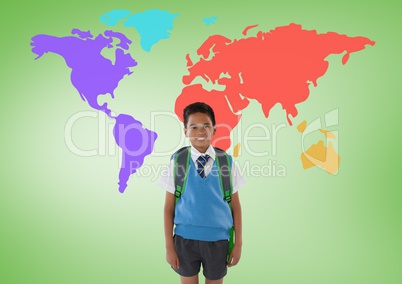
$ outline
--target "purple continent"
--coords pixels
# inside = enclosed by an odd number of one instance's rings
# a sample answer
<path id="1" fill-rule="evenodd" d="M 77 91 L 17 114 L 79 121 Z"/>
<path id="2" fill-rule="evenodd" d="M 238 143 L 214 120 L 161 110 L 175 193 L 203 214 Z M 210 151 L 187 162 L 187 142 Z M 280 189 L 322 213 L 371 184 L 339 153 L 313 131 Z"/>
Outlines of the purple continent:
<path id="1" fill-rule="evenodd" d="M 122 163 L 119 175 L 119 190 L 122 194 L 127 186 L 127 182 L 131 174 L 134 174 L 138 168 L 142 166 L 146 156 L 152 153 L 155 141 L 158 137 L 156 133 L 142 127 L 142 122 L 135 120 L 131 115 L 121 114 L 116 117 L 111 115 L 111 110 L 107 108 L 107 102 L 100 106 L 97 101 L 98 95 L 110 94 L 114 99 L 114 92 L 123 76 L 132 74 L 129 68 L 137 65 L 137 62 L 131 57 L 130 53 L 125 53 L 124 50 L 128 50 L 129 46 L 132 42 L 123 34 L 109 30 L 104 32 L 104 37 L 101 33 L 93 40 L 90 31 L 85 32 L 78 29 L 73 29 L 71 34 L 75 34 L 79 37 L 72 36 L 60 37 L 41 34 L 33 37 L 31 42 L 32 50 L 38 56 L 34 59 L 37 59 L 47 52 L 58 54 L 64 58 L 68 67 L 72 68 L 71 75 L 71 81 L 83 100 L 87 102 L 93 108 L 104 112 L 110 117 L 116 120 L 113 132 L 117 145 L 123 150 L 122 159 Z M 101 52 L 105 47 L 112 48 L 113 38 L 117 38 L 120 42 L 116 44 L 115 59 L 115 65 L 108 59 L 102 56 Z"/>
<path id="2" fill-rule="evenodd" d="M 93 108 L 104 112 L 111 118 L 111 111 L 107 106 L 107 102 L 100 106 L 97 101 L 98 95 L 110 94 L 114 99 L 114 92 L 123 76 L 132 74 L 129 68 L 137 65 L 137 62 L 131 57 L 130 53 L 125 53 L 123 49 L 127 50 L 131 41 L 122 34 L 110 31 L 106 31 L 104 37 L 101 33 L 94 39 L 87 38 L 83 39 L 72 36 L 58 37 L 42 34 L 34 36 L 31 43 L 32 48 L 32 52 L 38 55 L 35 59 L 40 58 L 44 53 L 51 52 L 58 54 L 64 58 L 68 66 L 72 69 L 71 76 L 71 81 L 83 100 L 87 102 Z M 116 59 L 114 64 L 108 59 L 101 55 L 101 51 L 106 47 L 111 48 L 112 47 L 113 38 L 118 38 L 120 42 L 115 52 Z M 73 32 L 83 36 L 78 29 L 73 29 Z M 84 34 L 89 36 L 89 31 Z"/>
<path id="3" fill-rule="evenodd" d="M 136 172 L 138 168 L 142 166 L 145 157 L 153 152 L 154 143 L 158 136 L 156 132 L 143 128 L 142 123 L 131 116 L 125 114 L 121 114 L 116 117 L 116 123 L 113 130 L 113 134 L 117 144 L 122 150 L 122 162 L 119 175 L 119 190 L 122 194 L 127 186 L 127 182 L 130 176 Z"/>

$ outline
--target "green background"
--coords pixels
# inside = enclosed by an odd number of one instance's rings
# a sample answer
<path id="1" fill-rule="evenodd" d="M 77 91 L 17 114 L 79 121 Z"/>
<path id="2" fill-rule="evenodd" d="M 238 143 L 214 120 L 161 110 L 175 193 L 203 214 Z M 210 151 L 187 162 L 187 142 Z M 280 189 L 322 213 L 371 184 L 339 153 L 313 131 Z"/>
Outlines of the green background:
<path id="1" fill-rule="evenodd" d="M 240 195 L 243 209 L 244 239 L 242 258 L 238 266 L 230 269 L 224 283 L 318 283 L 402 283 L 401 262 L 401 203 L 399 163 L 402 157 L 398 139 L 400 128 L 399 106 L 401 90 L 400 19 L 401 4 L 389 4 L 385 1 L 332 1 L 249 1 L 238 4 L 232 1 L 24 1 L 3 3 L 1 58 L 2 113 L 0 220 L 0 283 L 178 283 L 178 278 L 165 261 L 162 213 L 165 193 L 156 184 L 154 175 L 132 176 L 124 195 L 117 191 L 119 160 L 113 141 L 109 140 L 111 121 L 93 111 L 80 98 L 69 79 L 70 72 L 61 56 L 48 53 L 35 62 L 29 39 L 38 34 L 68 36 L 73 28 L 90 31 L 96 35 L 109 28 L 99 21 L 99 15 L 114 9 L 126 9 L 134 13 L 152 9 L 161 9 L 180 14 L 175 20 L 170 39 L 159 41 L 148 54 L 139 47 L 139 34 L 132 28 L 124 29 L 120 23 L 114 30 L 123 32 L 133 40 L 131 54 L 139 63 L 133 74 L 121 81 L 114 100 L 107 99 L 115 112 L 131 114 L 160 135 L 154 148 L 160 155 L 147 156 L 144 167 L 161 167 L 168 163 L 169 156 L 183 141 L 181 126 L 172 116 L 174 102 L 183 87 L 180 79 L 186 72 L 185 54 L 192 54 L 209 35 L 221 34 L 232 39 L 242 37 L 241 33 L 247 25 L 260 24 L 257 29 L 265 31 L 291 23 L 301 24 L 303 28 L 321 33 L 332 31 L 350 36 L 364 36 L 376 41 L 376 46 L 352 54 L 346 66 L 341 64 L 341 55 L 331 55 L 329 68 L 325 76 L 319 79 L 308 100 L 299 106 L 299 115 L 293 120 L 295 126 L 305 119 L 310 122 L 338 108 L 339 124 L 329 130 L 337 131 L 341 161 L 339 173 L 331 176 L 319 168 L 303 170 L 300 160 L 301 136 L 294 127 L 287 126 L 278 132 L 276 155 L 272 153 L 272 141 L 252 141 L 249 145 L 255 152 L 270 151 L 263 157 L 256 157 L 243 147 L 237 160 L 240 165 L 266 165 L 271 161 L 286 168 L 286 177 L 246 175 L 247 184 L 241 189 Z M 241 142 L 245 131 L 257 124 L 271 126 L 287 123 L 281 106 L 276 105 L 268 119 L 264 117 L 258 103 L 254 101 L 243 112 L 243 118 L 234 143 Z M 98 143 L 105 143 L 107 151 L 91 157 L 79 156 L 70 151 L 65 142 L 65 126 L 75 114 L 88 114 L 73 125 L 72 140 L 81 149 L 98 149 Z M 208 26 L 201 21 L 203 17 L 218 16 L 216 24 Z M 255 128 L 248 134 L 259 138 L 265 133 Z M 311 144 L 323 138 L 319 134 L 305 141 Z M 98 129 L 103 120 L 107 128 Z"/>

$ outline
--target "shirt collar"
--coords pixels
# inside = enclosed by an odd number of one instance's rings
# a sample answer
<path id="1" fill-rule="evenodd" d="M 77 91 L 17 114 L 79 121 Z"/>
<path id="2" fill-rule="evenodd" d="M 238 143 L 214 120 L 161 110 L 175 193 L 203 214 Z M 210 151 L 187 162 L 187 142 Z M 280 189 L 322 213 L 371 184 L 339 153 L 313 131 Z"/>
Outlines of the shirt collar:
<path id="1" fill-rule="evenodd" d="M 197 149 L 192 146 L 191 147 L 191 156 L 196 158 L 194 159 L 196 159 L 201 155 L 203 155 L 208 154 L 212 160 L 216 160 L 215 159 L 216 154 L 214 149 L 210 144 L 205 153 L 202 153 L 197 150 Z"/>

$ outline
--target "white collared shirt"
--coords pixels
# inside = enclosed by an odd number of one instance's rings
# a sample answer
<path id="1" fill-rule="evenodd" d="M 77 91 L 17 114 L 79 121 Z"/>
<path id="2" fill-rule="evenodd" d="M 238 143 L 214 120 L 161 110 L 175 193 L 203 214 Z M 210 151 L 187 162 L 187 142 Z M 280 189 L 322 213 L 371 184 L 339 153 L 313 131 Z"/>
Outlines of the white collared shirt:
<path id="1" fill-rule="evenodd" d="M 171 193 L 174 194 L 175 190 L 174 179 L 174 159 L 172 159 L 166 171 L 162 175 L 157 184 L 162 188 Z M 214 162 L 216 157 L 215 149 L 210 145 L 205 153 L 201 153 L 195 148 L 191 145 L 191 160 L 197 168 L 196 162 L 197 158 L 201 155 L 205 156 L 207 153 L 210 157 L 204 167 L 204 172 L 206 177 L 210 173 Z M 232 170 L 231 168 L 233 190 L 233 194 L 238 191 L 239 188 L 245 183 L 245 179 L 242 177 L 238 168 L 232 160 Z"/>

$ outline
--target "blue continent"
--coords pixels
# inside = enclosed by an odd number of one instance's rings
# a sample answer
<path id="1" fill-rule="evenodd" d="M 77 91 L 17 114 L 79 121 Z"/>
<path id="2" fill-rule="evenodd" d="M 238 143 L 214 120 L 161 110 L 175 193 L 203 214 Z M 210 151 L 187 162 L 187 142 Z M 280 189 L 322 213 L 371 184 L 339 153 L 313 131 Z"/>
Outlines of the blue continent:
<path id="1" fill-rule="evenodd" d="M 166 39 L 170 37 L 170 32 L 173 28 L 173 21 L 175 17 L 179 16 L 179 14 L 171 14 L 167 11 L 163 11 L 156 9 L 154 10 L 148 10 L 144 12 L 138 13 L 132 15 L 125 21 L 123 23 L 125 27 L 133 27 L 137 30 L 141 37 L 140 45 L 145 51 L 149 52 L 152 46 L 162 39 Z"/>

